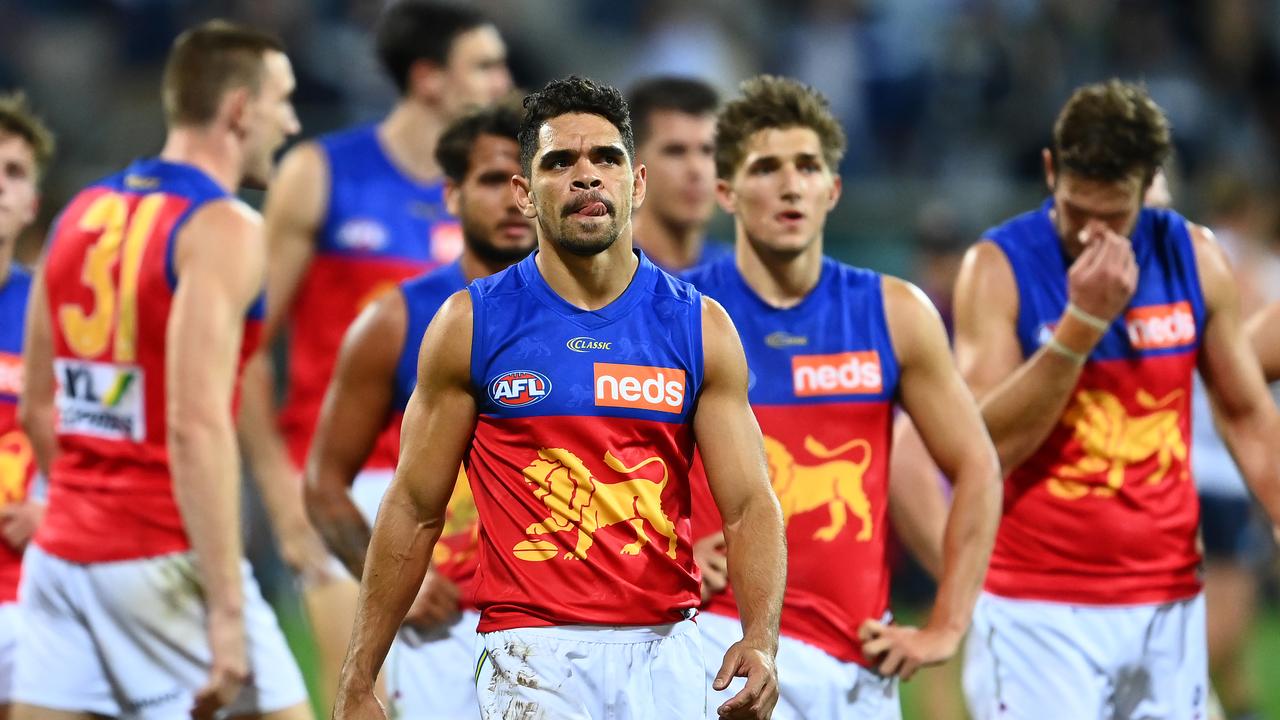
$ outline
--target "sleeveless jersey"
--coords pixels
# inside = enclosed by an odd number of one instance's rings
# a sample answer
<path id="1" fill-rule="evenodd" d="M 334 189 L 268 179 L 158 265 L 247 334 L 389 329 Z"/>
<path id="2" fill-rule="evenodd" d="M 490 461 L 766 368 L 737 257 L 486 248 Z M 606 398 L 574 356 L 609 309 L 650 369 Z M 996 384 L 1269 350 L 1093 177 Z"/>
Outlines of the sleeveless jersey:
<path id="1" fill-rule="evenodd" d="M 797 306 L 781 309 L 768 305 L 746 284 L 731 257 L 685 276 L 703 293 L 723 304 L 739 331 L 749 366 L 749 400 L 762 430 L 771 481 L 783 509 L 788 548 L 787 585 L 781 621 L 781 633 L 817 647 L 840 660 L 867 665 L 856 633 L 865 619 L 882 619 L 887 613 L 890 575 L 886 557 L 887 475 L 899 371 L 884 312 L 880 274 L 824 258 L 819 284 Z M 695 539 L 721 530 L 722 522 L 703 473 L 697 473 L 694 485 Z M 704 610 L 737 618 L 737 608 L 731 589 L 713 596 Z"/>
<path id="2" fill-rule="evenodd" d="M 1004 480 L 1004 511 L 986 582 L 987 590 L 1000 596 L 1093 605 L 1162 603 L 1194 596 L 1199 590 L 1197 536 L 1199 508 L 1189 457 L 1192 384 L 1205 312 L 1192 242 L 1184 219 L 1170 210 L 1142 209 L 1131 239 L 1140 279 L 1133 298 L 1089 356 L 1062 416 L 1045 442 Z M 1004 252 L 1012 267 L 1019 295 L 1017 333 L 1024 357 L 1030 357 L 1049 337 L 1066 308 L 1069 260 L 1064 254 L 1046 203 L 1040 210 L 1019 216 L 985 234 Z"/>
<path id="3" fill-rule="evenodd" d="M 691 421 L 703 374 L 700 295 L 693 288 L 658 269 L 639 252 L 639 266 L 625 291 L 608 306 L 594 311 L 580 310 L 557 295 L 542 278 L 534 255 L 500 273 L 469 285 L 475 318 L 470 368 L 480 416 L 465 463 L 481 521 L 480 554 L 475 591 L 482 632 L 521 627 L 574 624 L 653 625 L 680 621 L 696 608 L 700 596 L 690 545 L 688 473 L 695 449 Z"/>
<path id="4" fill-rule="evenodd" d="M 301 282 L 290 311 L 288 394 L 279 422 L 294 462 L 303 467 L 340 345 L 346 330 L 366 304 L 403 281 L 459 256 L 463 243 L 460 227 L 444 208 L 443 181 L 421 183 L 406 176 L 383 151 L 374 124 L 319 138 L 318 143 L 328 161 L 330 188 L 326 215 L 317 236 L 314 257 Z M 394 467 L 398 446 L 398 424 L 383 433 L 368 462 L 369 468 L 386 469 Z"/>
<path id="5" fill-rule="evenodd" d="M 57 381 L 57 435 L 60 452 L 51 470 L 47 513 L 34 541 L 47 552 L 73 562 L 101 562 L 141 558 L 186 550 L 190 547 L 173 493 L 166 439 L 166 347 L 167 325 L 177 278 L 173 260 L 177 234 L 194 212 L 207 203 L 232 197 L 203 172 L 188 165 L 146 158 L 80 192 L 61 214 L 48 248 L 45 271 Z M 261 295 L 247 314 L 240 362 L 257 348 L 265 304 Z"/>
<path id="6" fill-rule="evenodd" d="M 24 334 L 26 306 L 32 277 L 17 264 L 11 264 L 8 276 L 0 286 L 0 506 L 24 502 L 36 467 L 33 449 L 18 423 L 17 407 L 23 384 L 22 346 Z M 0 541 L 0 603 L 16 601 L 21 567 L 21 553 Z"/>
<path id="7" fill-rule="evenodd" d="M 466 288 L 466 277 L 457 261 L 436 270 L 402 283 L 399 288 L 406 305 L 406 332 L 394 379 L 393 412 L 392 424 L 399 427 L 409 399 L 416 386 L 419 351 L 426 329 L 438 310 L 451 295 Z M 471 605 L 472 584 L 478 560 L 479 527 L 475 504 L 470 485 L 462 470 L 447 509 L 445 525 L 432 557 L 435 570 L 459 586 L 464 604 Z"/>

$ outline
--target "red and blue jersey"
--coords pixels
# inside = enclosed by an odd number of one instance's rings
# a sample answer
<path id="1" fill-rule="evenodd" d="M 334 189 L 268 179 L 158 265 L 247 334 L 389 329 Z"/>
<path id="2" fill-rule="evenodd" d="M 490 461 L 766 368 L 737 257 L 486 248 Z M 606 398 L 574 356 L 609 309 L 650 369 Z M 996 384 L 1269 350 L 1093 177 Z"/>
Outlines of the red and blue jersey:
<path id="1" fill-rule="evenodd" d="M 1005 478 L 1004 511 L 986 582 L 986 590 L 1002 596 L 1094 605 L 1162 603 L 1194 596 L 1200 590 L 1196 541 L 1199 507 L 1189 459 L 1192 383 L 1205 316 L 1194 251 L 1185 219 L 1170 210 L 1142 209 L 1131 239 L 1140 279 L 1133 298 L 1089 356 L 1060 421 L 1041 446 Z M 1065 255 L 1046 203 L 1041 209 L 1020 216 L 984 234 L 1004 252 L 1012 268 L 1019 295 L 1017 334 L 1024 357 L 1030 357 L 1049 339 L 1068 302 L 1067 281 L 1070 259 Z"/>
<path id="2" fill-rule="evenodd" d="M 400 288 L 406 310 L 406 332 L 394 379 L 392 423 L 399 428 L 408 401 L 416 386 L 419 352 L 422 340 L 428 326 L 438 310 L 451 295 L 466 288 L 467 280 L 458 261 L 456 261 L 426 274 L 401 283 Z M 479 527 L 475 504 L 469 482 L 461 472 L 446 511 L 445 525 L 432 557 L 434 569 L 459 586 L 464 604 L 471 604 L 471 589 L 478 561 Z"/>
<path id="3" fill-rule="evenodd" d="M 382 293 L 394 289 L 402 281 L 457 258 L 463 247 L 461 229 L 445 208 L 442 181 L 419 182 L 407 176 L 388 156 L 378 139 L 374 124 L 319 138 L 318 143 L 328 162 L 330 187 L 326 214 L 316 238 L 315 255 L 301 283 L 290 311 L 288 395 L 279 420 L 293 460 L 303 466 L 345 330 L 366 305 Z M 368 463 L 370 468 L 392 469 L 398 448 L 398 424 L 383 433 Z"/>
<path id="4" fill-rule="evenodd" d="M 567 624 L 650 625 L 678 622 L 699 604 L 699 587 L 691 553 L 689 474 L 695 448 L 691 420 L 703 376 L 701 297 L 691 286 L 664 273 L 638 252 L 639 266 L 624 293 L 600 310 L 582 310 L 557 295 L 542 278 L 534 255 L 496 275 L 473 282 L 468 288 L 475 316 L 470 369 L 479 411 L 474 439 L 464 461 L 481 520 L 480 553 L 474 599 L 482 612 L 480 631 Z"/>
<path id="5" fill-rule="evenodd" d="M 14 264 L 0 286 L 0 506 L 23 502 L 26 498 L 36 466 L 33 449 L 18 423 L 17 408 L 23 385 L 22 345 L 24 335 L 26 307 L 32 279 L 26 270 Z M 21 554 L 0 541 L 0 603 L 16 601 L 21 567 Z"/>
<path id="6" fill-rule="evenodd" d="M 858 626 L 867 619 L 881 620 L 887 612 L 890 575 L 886 557 L 887 479 L 899 368 L 885 317 L 881 275 L 824 258 L 818 283 L 800 303 L 787 309 L 770 306 L 748 286 L 731 256 L 685 276 L 703 293 L 723 304 L 742 338 L 749 370 L 749 399 L 762 431 L 772 485 L 782 506 L 788 546 L 787 584 L 780 629 L 783 634 L 818 647 L 842 661 L 865 664 L 857 634 Z M 701 471 L 694 482 L 695 538 L 720 531 L 722 522 Z M 712 598 L 704 610 L 737 617 L 737 608 L 731 589 Z"/>
<path id="7" fill-rule="evenodd" d="M 173 494 L 166 440 L 166 339 L 171 305 L 178 280 L 174 263 L 176 239 L 185 222 L 205 204 L 233 197 L 195 166 L 145 158 L 78 193 L 60 215 L 50 239 L 44 271 L 53 342 L 59 452 L 51 469 L 47 512 L 34 541 L 47 552 L 76 563 L 134 559 L 188 550 L 189 544 Z M 257 348 L 265 303 L 261 295 L 246 314 L 241 363 Z"/>

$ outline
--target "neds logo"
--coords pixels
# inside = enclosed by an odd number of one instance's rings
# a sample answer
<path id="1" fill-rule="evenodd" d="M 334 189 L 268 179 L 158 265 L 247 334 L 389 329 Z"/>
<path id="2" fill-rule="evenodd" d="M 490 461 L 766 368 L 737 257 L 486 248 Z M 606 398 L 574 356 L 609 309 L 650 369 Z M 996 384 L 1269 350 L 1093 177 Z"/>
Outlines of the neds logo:
<path id="1" fill-rule="evenodd" d="M 685 394 L 685 373 L 680 369 L 607 363 L 594 363 L 595 393 L 596 406 L 631 408 L 673 413 L 678 413 L 682 410 Z"/>
<path id="2" fill-rule="evenodd" d="M 18 396 L 22 394 L 23 382 L 23 369 L 21 355 L 0 352 L 0 394 Z"/>
<path id="3" fill-rule="evenodd" d="M 1130 310 L 1125 315 L 1126 327 L 1131 345 L 1136 349 L 1162 349 L 1182 346 L 1192 343 L 1196 338 L 1196 326 L 1190 303 L 1185 300 L 1177 303 L 1137 307 Z"/>
<path id="4" fill-rule="evenodd" d="M 877 351 L 860 351 L 820 355 L 797 355 L 792 358 L 793 384 L 796 397 L 853 394 L 872 394 L 882 392 L 882 369 Z"/>
<path id="5" fill-rule="evenodd" d="M 551 381 L 543 374 L 532 371 L 513 371 L 502 374 L 489 383 L 489 397 L 497 404 L 507 407 L 521 407 L 537 403 L 546 397 L 551 391 Z"/>

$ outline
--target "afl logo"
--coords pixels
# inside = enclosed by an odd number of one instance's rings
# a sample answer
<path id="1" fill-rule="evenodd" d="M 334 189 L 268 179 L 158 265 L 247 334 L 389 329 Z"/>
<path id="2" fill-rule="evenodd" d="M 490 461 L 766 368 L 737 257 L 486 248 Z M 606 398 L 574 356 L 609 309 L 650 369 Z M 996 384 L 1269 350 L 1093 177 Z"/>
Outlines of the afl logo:
<path id="1" fill-rule="evenodd" d="M 566 347 L 570 350 L 575 352 L 584 353 L 593 350 L 607 350 L 611 349 L 612 342 L 606 341 L 599 341 L 589 337 L 582 336 L 572 338 L 566 342 Z"/>
<path id="2" fill-rule="evenodd" d="M 488 390 L 490 398 L 499 405 L 506 407 L 521 407 L 531 405 L 542 400 L 551 392 L 551 381 L 543 374 L 532 371 L 513 371 L 502 374 L 490 382 Z"/>

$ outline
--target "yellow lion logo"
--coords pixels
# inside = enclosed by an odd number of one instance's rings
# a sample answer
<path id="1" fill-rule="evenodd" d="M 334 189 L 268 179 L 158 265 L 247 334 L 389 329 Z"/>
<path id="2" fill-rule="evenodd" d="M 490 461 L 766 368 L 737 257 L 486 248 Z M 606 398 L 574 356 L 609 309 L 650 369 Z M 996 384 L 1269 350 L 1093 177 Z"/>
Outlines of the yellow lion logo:
<path id="1" fill-rule="evenodd" d="M 1140 416 L 1130 416 L 1117 396 L 1101 390 L 1085 390 L 1077 393 L 1073 405 L 1063 414 L 1062 423 L 1072 428 L 1074 438 L 1081 443 L 1085 456 L 1073 466 L 1061 466 L 1048 482 L 1048 491 L 1057 497 L 1072 500 L 1091 494 L 1101 497 L 1114 497 L 1124 483 L 1128 466 L 1155 458 L 1157 467 L 1145 479 L 1148 484 L 1157 483 L 1167 477 L 1175 460 L 1185 464 L 1178 479 L 1187 480 L 1185 465 L 1189 452 L 1179 424 L 1179 412 L 1168 407 L 1182 396 L 1183 390 L 1176 390 L 1158 400 L 1145 390 L 1138 390 L 1136 397 L 1139 405 L 1150 413 Z M 1105 484 L 1099 485 L 1081 481 L 1105 473 Z"/>
<path id="2" fill-rule="evenodd" d="M 829 542 L 835 539 L 846 526 L 849 511 L 862 522 L 856 541 L 869 542 L 873 533 L 871 506 L 864 489 L 863 479 L 872 457 L 871 445 L 865 439 L 854 439 L 834 449 L 828 449 L 811 436 L 805 436 L 804 448 L 815 457 L 826 459 L 839 457 L 857 448 L 861 448 L 861 459 L 857 462 L 836 459 L 813 467 L 796 463 L 793 456 L 782 443 L 765 435 L 764 442 L 773 487 L 782 507 L 785 524 L 795 515 L 825 507 L 830 515 L 830 523 L 813 534 L 814 539 Z"/>
<path id="3" fill-rule="evenodd" d="M 25 435 L 17 431 L 12 431 L 0 436 L 0 505 L 20 501 L 25 497 L 26 483 L 33 456 L 33 451 Z"/>
<path id="4" fill-rule="evenodd" d="M 667 465 L 660 457 L 649 457 L 633 467 L 627 467 L 607 451 L 603 461 L 619 474 L 629 475 L 650 464 L 657 463 L 662 467 L 662 479 L 656 481 L 641 477 L 614 483 L 600 482 L 574 453 L 560 448 L 546 448 L 538 451 L 538 458 L 523 470 L 524 479 L 534 490 L 535 497 L 545 505 L 549 512 L 547 519 L 527 527 L 526 534 L 531 537 L 512 548 L 517 557 L 530 561 L 548 560 L 559 552 L 550 540 L 532 537 L 576 530 L 577 536 L 574 551 L 564 553 L 564 559 L 585 559 L 594 541 L 594 534 L 600 529 L 624 522 L 629 524 L 637 539 L 620 549 L 623 554 L 636 555 L 650 541 L 644 529 L 645 522 L 667 539 L 667 556 L 674 559 L 676 555 L 677 536 L 674 524 L 661 507 L 661 494 L 668 481 Z"/>

